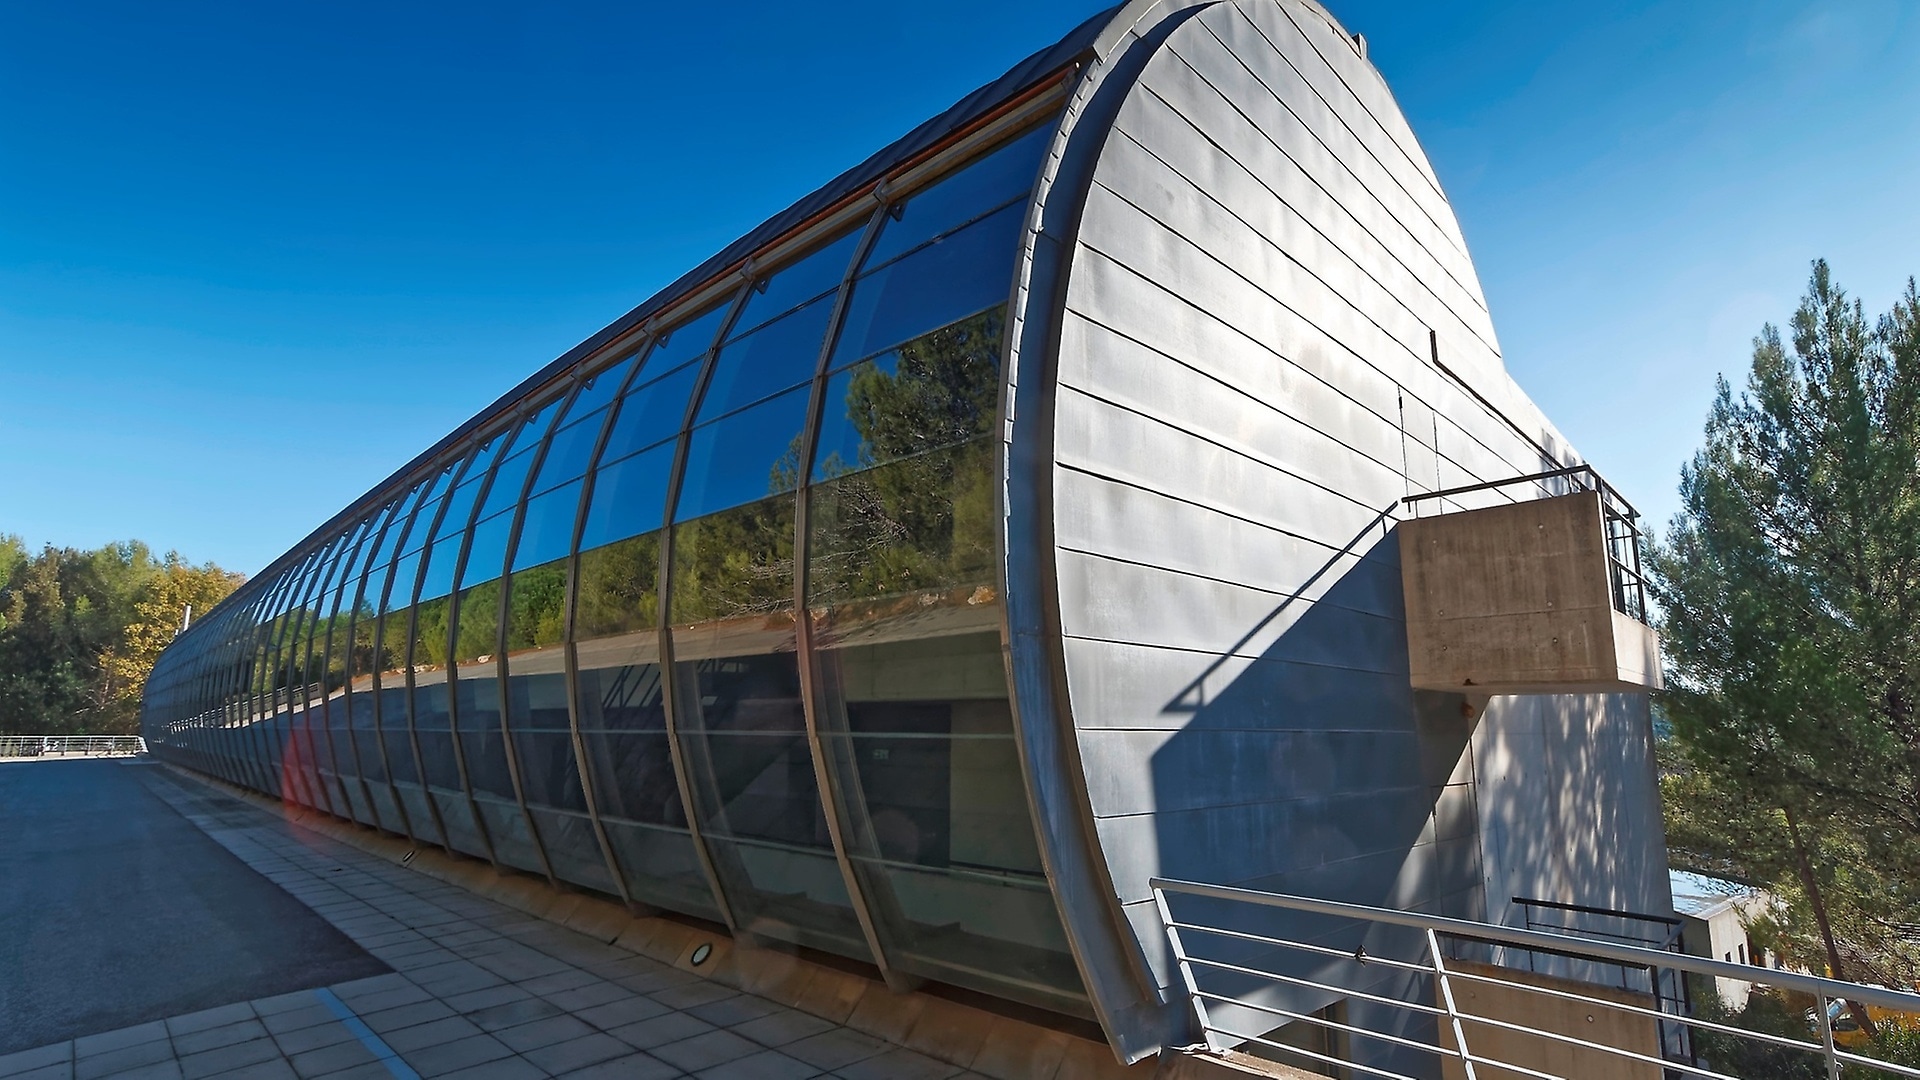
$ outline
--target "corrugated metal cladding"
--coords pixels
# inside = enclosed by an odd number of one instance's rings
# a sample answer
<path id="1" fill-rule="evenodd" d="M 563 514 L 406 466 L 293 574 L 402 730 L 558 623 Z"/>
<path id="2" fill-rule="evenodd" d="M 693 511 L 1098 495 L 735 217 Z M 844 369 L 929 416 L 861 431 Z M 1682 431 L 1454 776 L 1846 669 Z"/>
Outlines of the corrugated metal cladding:
<path id="1" fill-rule="evenodd" d="M 574 351 L 340 515 L 169 648 L 148 688 L 145 733 L 158 754 L 322 810 L 564 882 L 870 963 L 895 986 L 927 978 L 1098 1021 L 1125 1061 L 1189 1039 L 1147 882 L 1156 874 L 1507 921 L 1516 895 L 1662 911 L 1665 869 L 1644 696 L 1463 699 L 1409 689 L 1394 525 L 1406 494 L 1535 472 L 1575 457 L 1507 375 L 1468 253 L 1443 191 L 1385 86 L 1340 26 L 1308 0 L 1137 1 L 1097 19 L 808 199 Z"/>

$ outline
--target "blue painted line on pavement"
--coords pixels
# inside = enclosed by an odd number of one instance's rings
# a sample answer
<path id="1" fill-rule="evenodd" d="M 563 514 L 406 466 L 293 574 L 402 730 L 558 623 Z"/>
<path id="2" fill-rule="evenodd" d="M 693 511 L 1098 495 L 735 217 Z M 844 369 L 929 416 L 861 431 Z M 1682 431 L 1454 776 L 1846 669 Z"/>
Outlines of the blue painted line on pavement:
<path id="1" fill-rule="evenodd" d="M 328 989 L 323 987 L 313 990 L 314 995 L 334 1013 L 345 1027 L 380 1061 L 397 1080 L 421 1080 L 420 1076 L 343 1001 Z"/>

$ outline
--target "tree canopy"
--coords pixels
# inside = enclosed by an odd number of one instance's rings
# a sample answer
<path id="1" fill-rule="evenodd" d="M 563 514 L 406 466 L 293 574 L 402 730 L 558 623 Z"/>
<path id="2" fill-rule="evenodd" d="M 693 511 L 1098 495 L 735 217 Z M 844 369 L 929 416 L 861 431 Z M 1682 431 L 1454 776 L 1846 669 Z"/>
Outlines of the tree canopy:
<path id="1" fill-rule="evenodd" d="M 1663 750 L 1670 837 L 1676 864 L 1766 885 L 1788 903 L 1772 944 L 1791 961 L 1846 977 L 1907 985 L 1920 973 L 1920 592 L 1920 298 L 1911 279 L 1890 312 L 1871 320 L 1819 261 L 1785 335 L 1769 324 L 1756 339 L 1746 388 L 1738 394 L 1722 379 L 1706 424 L 1705 443 L 1681 475 L 1682 510 L 1650 560 L 1663 617 L 1670 689 L 1662 697 L 1672 736 Z"/>
<path id="2" fill-rule="evenodd" d="M 197 617 L 234 590 L 244 578 L 209 564 L 192 565 L 174 551 L 158 558 L 138 540 L 109 544 L 94 550 L 46 547 L 35 555 L 16 535 L 0 534 L 0 733 L 95 734 L 130 733 L 137 730 L 140 695 L 156 659 L 182 625 L 189 607 Z"/>

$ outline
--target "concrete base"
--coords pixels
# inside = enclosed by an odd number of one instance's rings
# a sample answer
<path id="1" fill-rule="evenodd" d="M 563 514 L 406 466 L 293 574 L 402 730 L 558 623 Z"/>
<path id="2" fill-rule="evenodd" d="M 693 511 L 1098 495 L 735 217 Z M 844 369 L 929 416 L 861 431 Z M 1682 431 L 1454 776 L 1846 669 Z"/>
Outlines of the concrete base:
<path id="1" fill-rule="evenodd" d="M 1161 1075 L 1154 1060 L 1122 1066 L 1107 1045 L 1038 1024 L 983 1010 L 923 992 L 896 993 L 877 980 L 651 914 L 635 914 L 613 900 L 556 889 L 541 879 L 429 848 L 415 849 L 408 840 L 276 800 L 170 764 L 175 773 L 275 813 L 297 825 L 351 845 L 376 856 L 607 943 L 727 986 L 764 997 L 839 1025 L 1000 1080 L 1147 1080 Z M 692 958 L 704 945 L 708 950 L 697 965 Z"/>

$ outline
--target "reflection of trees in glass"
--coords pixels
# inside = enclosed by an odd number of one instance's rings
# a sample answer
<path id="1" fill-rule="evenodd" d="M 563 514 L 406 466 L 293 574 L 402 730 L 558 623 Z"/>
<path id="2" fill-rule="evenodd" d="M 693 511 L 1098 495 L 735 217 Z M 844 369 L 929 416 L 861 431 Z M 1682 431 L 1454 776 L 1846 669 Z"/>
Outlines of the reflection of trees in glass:
<path id="1" fill-rule="evenodd" d="M 1003 311 L 992 310 L 941 328 L 899 347 L 890 357 L 860 366 L 846 383 L 845 413 L 860 441 L 855 463 L 842 461 L 837 450 L 822 461 L 817 474 L 830 479 L 813 490 L 810 512 L 810 595 L 814 603 L 830 604 L 850 600 L 944 589 L 992 577 L 992 443 L 988 437 L 997 411 Z"/>
<path id="2" fill-rule="evenodd" d="M 575 634 L 576 640 L 588 640 L 653 628 L 658 621 L 658 579 L 660 533 L 656 531 L 604 545 L 580 554 Z"/>
<path id="3" fill-rule="evenodd" d="M 416 611 L 413 652 L 411 662 L 416 669 L 436 669 L 445 666 L 451 598 L 444 596 L 418 604 Z"/>
<path id="4" fill-rule="evenodd" d="M 566 566 L 566 559 L 560 559 L 520 571 L 512 576 L 509 586 L 509 619 L 506 637 L 508 653 L 558 644 L 562 637 Z"/>
<path id="5" fill-rule="evenodd" d="M 500 580 L 496 579 L 463 590 L 460 595 L 454 651 L 454 661 L 469 662 L 492 656 L 498 649 L 497 635 Z"/>
<path id="6" fill-rule="evenodd" d="M 682 625 L 710 620 L 754 615 L 791 608 L 793 596 L 795 505 L 792 495 L 783 495 L 712 514 L 674 527 L 671 622 Z M 791 470 L 791 457 L 782 459 Z"/>

